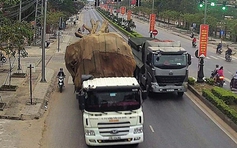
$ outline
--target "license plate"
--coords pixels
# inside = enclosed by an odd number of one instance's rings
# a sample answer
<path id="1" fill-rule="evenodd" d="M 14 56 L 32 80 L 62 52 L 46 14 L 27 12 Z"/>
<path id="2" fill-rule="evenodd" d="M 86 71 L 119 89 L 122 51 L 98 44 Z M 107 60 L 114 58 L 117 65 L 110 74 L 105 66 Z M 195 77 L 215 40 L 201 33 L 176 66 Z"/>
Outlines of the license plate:
<path id="1" fill-rule="evenodd" d="M 168 92 L 173 92 L 175 90 L 173 89 L 167 89 Z"/>
<path id="2" fill-rule="evenodd" d="M 109 137 L 110 140 L 117 140 L 121 139 L 121 137 Z"/>

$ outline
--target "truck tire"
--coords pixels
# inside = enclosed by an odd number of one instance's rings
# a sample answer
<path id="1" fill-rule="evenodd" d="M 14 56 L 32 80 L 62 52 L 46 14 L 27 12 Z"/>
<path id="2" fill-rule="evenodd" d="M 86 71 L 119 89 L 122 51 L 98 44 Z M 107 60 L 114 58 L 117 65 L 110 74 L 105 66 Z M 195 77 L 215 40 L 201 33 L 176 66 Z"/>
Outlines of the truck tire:
<path id="1" fill-rule="evenodd" d="M 184 93 L 185 92 L 177 92 L 178 97 L 182 97 Z"/>

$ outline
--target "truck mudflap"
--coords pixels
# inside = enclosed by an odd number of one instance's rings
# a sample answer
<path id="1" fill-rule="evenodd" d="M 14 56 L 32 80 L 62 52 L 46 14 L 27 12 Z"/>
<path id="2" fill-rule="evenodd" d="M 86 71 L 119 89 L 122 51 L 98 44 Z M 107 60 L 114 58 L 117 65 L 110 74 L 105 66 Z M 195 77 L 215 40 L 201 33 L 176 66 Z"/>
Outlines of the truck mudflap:
<path id="1" fill-rule="evenodd" d="M 161 93 L 176 92 L 186 92 L 187 90 L 187 82 L 184 82 L 182 86 L 168 85 L 164 86 L 160 86 L 156 83 L 151 83 L 151 90 L 152 92 Z"/>
<path id="2" fill-rule="evenodd" d="M 104 136 L 100 135 L 100 133 L 94 128 L 93 128 L 95 132 L 95 136 L 91 136 L 85 135 L 85 140 L 87 145 L 90 146 L 100 146 L 119 145 L 123 145 L 138 144 L 143 142 L 144 140 L 143 133 L 139 133 L 135 134 L 132 132 L 130 132 L 126 135 L 121 135 L 116 136 L 116 134 L 111 136 Z M 133 129 L 129 129 L 132 131 L 133 131 Z"/>

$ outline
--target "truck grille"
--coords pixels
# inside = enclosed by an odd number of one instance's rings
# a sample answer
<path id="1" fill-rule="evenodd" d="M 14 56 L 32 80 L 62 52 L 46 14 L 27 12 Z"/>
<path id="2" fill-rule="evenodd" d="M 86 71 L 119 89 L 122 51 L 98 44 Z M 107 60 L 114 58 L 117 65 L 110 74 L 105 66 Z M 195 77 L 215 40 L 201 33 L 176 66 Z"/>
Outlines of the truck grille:
<path id="1" fill-rule="evenodd" d="M 171 83 L 177 85 L 177 86 L 182 85 L 183 81 L 184 83 L 185 76 L 156 76 L 157 83 L 162 86 L 163 85 L 165 85 Z"/>
<path id="2" fill-rule="evenodd" d="M 129 133 L 130 123 L 131 122 L 114 122 L 112 123 L 98 123 L 98 126 L 99 132 L 101 135 L 102 136 L 120 136 L 127 135 Z"/>

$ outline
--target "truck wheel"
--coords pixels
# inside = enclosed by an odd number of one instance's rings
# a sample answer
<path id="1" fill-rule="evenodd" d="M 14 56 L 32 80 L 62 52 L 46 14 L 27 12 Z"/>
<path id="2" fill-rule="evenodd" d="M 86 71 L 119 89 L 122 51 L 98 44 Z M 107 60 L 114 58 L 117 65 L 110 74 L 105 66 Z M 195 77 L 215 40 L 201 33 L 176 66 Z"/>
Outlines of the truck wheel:
<path id="1" fill-rule="evenodd" d="M 177 92 L 178 97 L 182 97 L 184 93 L 185 92 Z"/>

